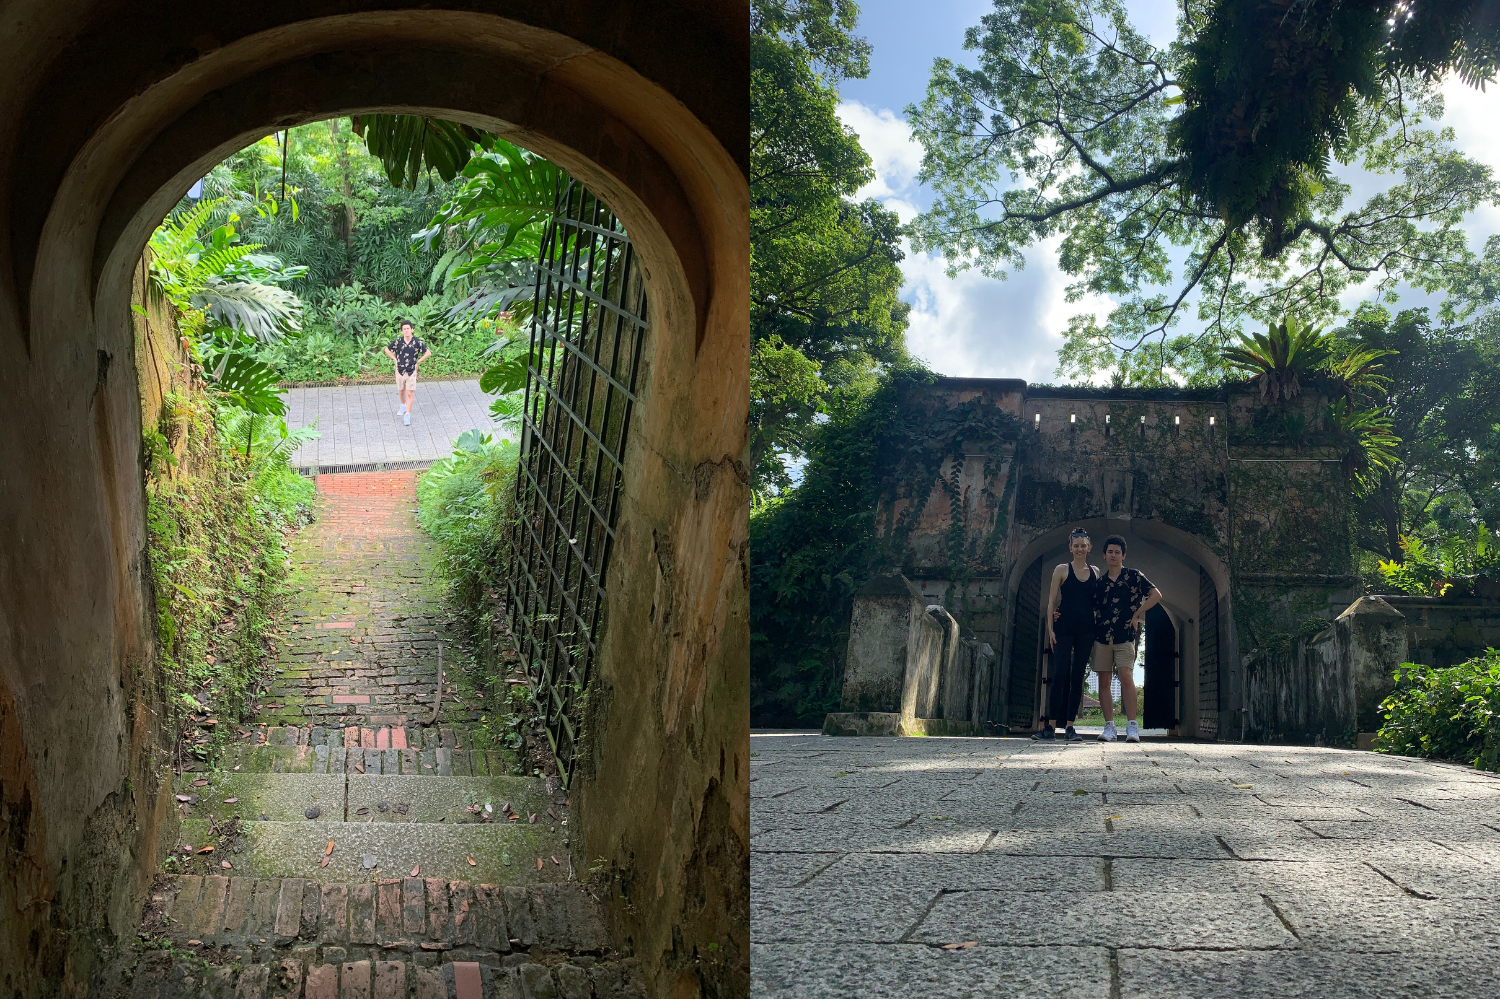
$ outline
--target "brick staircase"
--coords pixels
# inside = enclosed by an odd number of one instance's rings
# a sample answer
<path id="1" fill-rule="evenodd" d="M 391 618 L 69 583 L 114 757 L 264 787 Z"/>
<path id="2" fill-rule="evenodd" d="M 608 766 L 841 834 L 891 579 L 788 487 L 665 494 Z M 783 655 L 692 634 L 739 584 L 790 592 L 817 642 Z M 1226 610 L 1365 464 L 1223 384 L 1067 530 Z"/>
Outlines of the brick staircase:
<path id="1" fill-rule="evenodd" d="M 178 775 L 179 829 L 158 875 L 139 930 L 139 945 L 118 958 L 97 985 L 99 995 L 150 997 L 633 997 L 633 961 L 612 951 L 595 901 L 570 874 L 567 797 L 537 777 L 507 775 L 501 755 L 470 749 L 464 729 L 403 727 L 314 727 L 265 728 L 225 757 L 219 769 Z"/>

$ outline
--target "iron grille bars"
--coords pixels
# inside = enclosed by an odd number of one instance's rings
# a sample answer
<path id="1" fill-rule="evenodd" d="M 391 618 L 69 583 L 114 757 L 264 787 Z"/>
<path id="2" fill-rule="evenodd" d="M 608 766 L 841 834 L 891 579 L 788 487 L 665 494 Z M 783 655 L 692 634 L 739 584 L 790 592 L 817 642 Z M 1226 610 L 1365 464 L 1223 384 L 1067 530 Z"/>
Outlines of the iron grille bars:
<path id="1" fill-rule="evenodd" d="M 634 407 L 646 326 L 646 295 L 629 237 L 606 205 L 576 181 L 569 181 L 559 192 L 539 253 L 521 429 L 521 443 L 506 581 L 510 627 L 543 718 L 565 788 L 571 781 L 582 706 L 605 617 L 607 563 L 614 541 L 625 449 Z"/>

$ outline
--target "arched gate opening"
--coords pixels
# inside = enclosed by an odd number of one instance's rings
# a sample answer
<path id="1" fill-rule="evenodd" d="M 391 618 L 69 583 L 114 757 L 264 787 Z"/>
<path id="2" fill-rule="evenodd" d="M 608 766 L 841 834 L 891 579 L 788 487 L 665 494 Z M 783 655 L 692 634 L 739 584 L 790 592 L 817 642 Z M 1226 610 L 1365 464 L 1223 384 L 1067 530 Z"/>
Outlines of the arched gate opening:
<path id="1" fill-rule="evenodd" d="M 1101 551 L 1104 537 L 1117 533 L 1127 540 L 1126 565 L 1140 569 L 1163 592 L 1163 603 L 1148 613 L 1143 638 L 1146 681 L 1141 704 L 1143 727 L 1166 729 L 1171 735 L 1216 739 L 1223 694 L 1231 689 L 1231 678 L 1223 677 L 1223 664 L 1234 661 L 1227 647 L 1228 571 L 1203 540 L 1159 522 L 1132 519 L 1128 521 L 1098 518 L 1081 522 L 1095 544 L 1089 560 L 1103 569 Z M 1012 597 L 1007 658 L 1001 670 L 1007 674 L 1006 703 L 998 721 L 1014 729 L 1031 729 L 1039 725 L 1050 680 L 1051 658 L 1045 647 L 1045 614 L 1051 567 L 1068 560 L 1067 537 L 1077 524 L 1067 524 L 1045 534 L 1023 549 L 1009 584 Z"/>
<path id="2" fill-rule="evenodd" d="M 658 992 L 745 989 L 748 823 L 747 596 L 743 582 L 748 486 L 743 470 L 748 357 L 747 12 L 742 4 L 473 3 L 440 10 L 315 2 L 250 6 L 22 4 L 8 8 L 0 73 L 0 217 L 0 338 L 13 361 L 0 375 L 15 421 L 1 448 L 0 640 L 0 963 L 9 990 L 21 993 L 87 990 L 93 959 L 110 940 L 132 932 L 156 853 L 155 821 L 166 804 L 153 719 L 151 596 L 144 571 L 140 409 L 133 374 L 129 305 L 132 274 L 151 230 L 206 169 L 255 139 L 291 125 L 355 113 L 412 112 L 448 118 L 503 135 L 555 161 L 611 207 L 629 232 L 649 300 L 649 386 L 623 454 L 618 521 L 607 575 L 610 629 L 598 637 L 589 751 L 575 783 L 580 856 L 606 859 L 623 887 L 607 908 L 617 936 L 631 940 Z M 711 941 L 719 945 L 710 961 L 695 957 Z"/>

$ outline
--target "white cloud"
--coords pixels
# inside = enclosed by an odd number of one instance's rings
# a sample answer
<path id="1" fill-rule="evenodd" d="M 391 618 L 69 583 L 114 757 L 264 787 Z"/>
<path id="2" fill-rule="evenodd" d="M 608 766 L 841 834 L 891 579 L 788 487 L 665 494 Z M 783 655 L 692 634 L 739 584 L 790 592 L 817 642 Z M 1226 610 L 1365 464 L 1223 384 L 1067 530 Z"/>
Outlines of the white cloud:
<path id="1" fill-rule="evenodd" d="M 874 110 L 858 102 L 844 101 L 838 107 L 839 118 L 858 135 L 862 146 L 870 156 L 875 170 L 876 177 L 856 193 L 855 199 L 876 198 L 897 213 L 906 222 L 919 210 L 906 194 L 918 191 L 916 178 L 921 166 L 922 148 L 912 137 L 907 123 L 889 109 Z"/>

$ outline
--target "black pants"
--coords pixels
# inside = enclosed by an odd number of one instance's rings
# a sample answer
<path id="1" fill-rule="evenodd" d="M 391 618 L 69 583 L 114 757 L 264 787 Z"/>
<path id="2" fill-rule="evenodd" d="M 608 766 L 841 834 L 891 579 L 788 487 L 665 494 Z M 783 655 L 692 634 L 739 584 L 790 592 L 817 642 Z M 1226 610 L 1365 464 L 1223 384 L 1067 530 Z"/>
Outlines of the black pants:
<path id="1" fill-rule="evenodd" d="M 1072 723 L 1079 711 L 1087 672 L 1094 642 L 1093 629 L 1056 629 L 1055 633 L 1057 641 L 1052 653 L 1048 705 L 1048 718 L 1058 724 Z"/>

